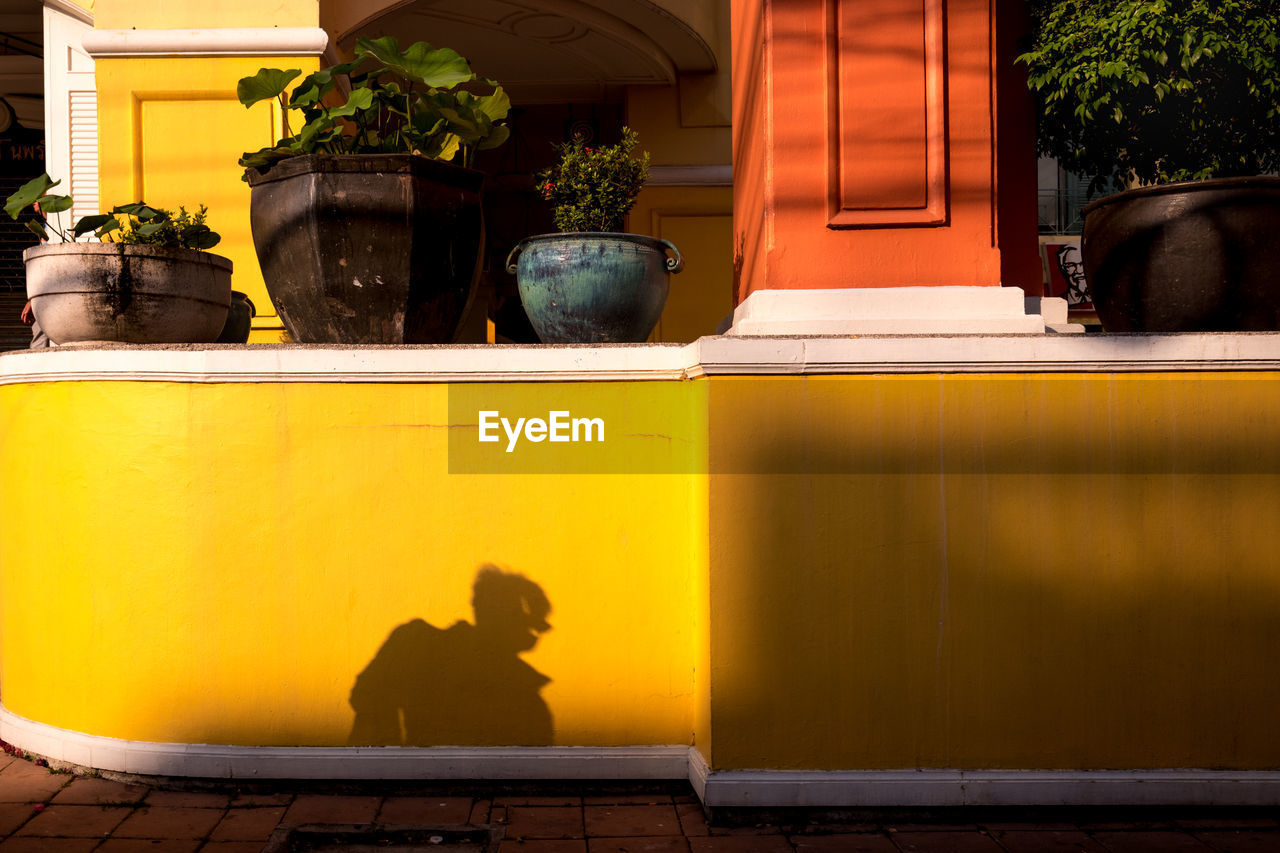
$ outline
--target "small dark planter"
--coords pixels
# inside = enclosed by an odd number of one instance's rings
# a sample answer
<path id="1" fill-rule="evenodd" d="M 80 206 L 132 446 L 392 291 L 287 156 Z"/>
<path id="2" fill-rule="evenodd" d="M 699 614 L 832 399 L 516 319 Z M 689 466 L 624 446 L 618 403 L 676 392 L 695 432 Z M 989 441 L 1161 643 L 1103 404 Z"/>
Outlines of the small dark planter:
<path id="1" fill-rule="evenodd" d="M 247 342 L 250 336 L 252 327 L 252 319 L 256 314 L 256 308 L 247 295 L 239 291 L 231 290 L 231 300 L 226 321 L 216 343 L 242 344 Z"/>
<path id="2" fill-rule="evenodd" d="M 676 247 L 668 241 L 642 235 L 608 232 L 570 232 L 529 237 L 514 247 L 507 261 L 507 272 L 517 275 L 517 285 L 526 314 L 543 344 L 644 342 L 656 324 L 667 299 L 669 273 L 680 273 L 684 264 Z"/>
<path id="3" fill-rule="evenodd" d="M 1103 328 L 1110 332 L 1280 331 L 1280 177 L 1220 179 L 1145 187 L 1102 198 L 1086 206 L 1082 251 L 1087 281 Z"/>
<path id="4" fill-rule="evenodd" d="M 290 334 L 300 343 L 365 344 L 426 344 L 453 341 L 475 286 L 482 246 L 482 173 L 417 156 L 398 155 L 308 155 L 283 161 L 264 174 L 249 169 L 247 178 L 252 188 L 250 217 L 255 247 L 270 296 Z"/>

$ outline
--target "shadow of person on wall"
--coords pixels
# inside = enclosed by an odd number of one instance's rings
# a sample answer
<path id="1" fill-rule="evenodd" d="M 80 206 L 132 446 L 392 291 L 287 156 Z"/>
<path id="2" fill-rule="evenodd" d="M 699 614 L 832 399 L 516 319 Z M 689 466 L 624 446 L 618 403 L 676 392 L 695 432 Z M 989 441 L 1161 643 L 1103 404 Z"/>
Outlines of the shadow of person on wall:
<path id="1" fill-rule="evenodd" d="M 348 743 L 352 745 L 545 745 L 553 742 L 552 714 L 539 692 L 551 680 L 522 660 L 518 654 L 531 650 L 551 625 L 545 620 L 552 608 L 540 586 L 522 575 L 486 565 L 478 570 L 473 586 L 474 624 L 461 621 L 443 630 L 417 618 L 394 629 L 371 662 L 357 678 L 349 699 L 356 716 Z"/>

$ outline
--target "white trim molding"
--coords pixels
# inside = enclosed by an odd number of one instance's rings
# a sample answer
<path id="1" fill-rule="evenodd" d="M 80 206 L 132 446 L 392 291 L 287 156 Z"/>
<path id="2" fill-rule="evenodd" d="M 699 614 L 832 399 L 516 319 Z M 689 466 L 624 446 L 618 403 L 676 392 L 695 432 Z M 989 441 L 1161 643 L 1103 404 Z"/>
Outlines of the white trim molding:
<path id="1" fill-rule="evenodd" d="M 42 0 L 43 6 L 92 26 L 94 19 L 92 13 L 84 9 L 70 0 Z"/>
<path id="2" fill-rule="evenodd" d="M 1218 333 L 1167 335 L 951 335 L 828 337 L 704 337 L 691 344 L 405 346 L 393 347 L 335 347 L 315 345 L 257 344 L 245 345 L 71 346 L 0 354 L 0 385 L 68 381 L 412 383 L 632 381 L 679 381 L 711 376 L 1210 372 L 1280 372 L 1280 333 Z"/>
<path id="3" fill-rule="evenodd" d="M 131 774 L 198 778 L 378 780 L 662 780 L 683 778 L 688 771 L 688 745 L 609 747 L 282 747 L 157 743 L 89 735 L 28 720 L 0 707 L 0 738 L 21 749 L 54 761 L 95 769 Z"/>
<path id="4" fill-rule="evenodd" d="M 707 807 L 857 807 L 1050 806 L 1280 806 L 1280 771 L 1184 770 L 888 770 L 842 771 L 711 770 L 697 748 L 684 745 L 609 747 L 283 747 L 156 743 L 89 735 L 28 720 L 0 707 L 0 739 L 49 760 L 118 773 L 214 779 L 452 780 L 688 780 Z"/>
<path id="5" fill-rule="evenodd" d="M 259 55 L 282 56 L 320 56 L 328 44 L 328 36 L 324 29 L 316 27 L 259 27 L 249 28 L 146 30 L 96 30 L 85 35 L 82 47 L 94 59 L 151 56 L 248 56 Z"/>
<path id="6" fill-rule="evenodd" d="M 975 806 L 1280 806 L 1280 771 L 1154 769 L 1150 770 L 917 770 L 821 771 L 773 771 L 769 770 L 705 771 L 701 789 L 695 782 L 695 790 L 708 808 L 760 807 L 927 808 Z M 690 755 L 691 782 L 695 774 L 692 767 L 701 758 L 694 750 Z"/>

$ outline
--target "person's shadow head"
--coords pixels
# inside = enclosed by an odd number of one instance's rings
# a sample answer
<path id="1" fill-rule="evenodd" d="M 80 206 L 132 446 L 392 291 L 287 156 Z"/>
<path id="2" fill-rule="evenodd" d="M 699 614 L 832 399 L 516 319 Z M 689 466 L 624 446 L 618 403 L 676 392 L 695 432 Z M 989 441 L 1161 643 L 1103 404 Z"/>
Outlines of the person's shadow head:
<path id="1" fill-rule="evenodd" d="M 349 701 L 356 715 L 349 741 L 350 745 L 539 745 L 553 742 L 552 714 L 539 692 L 551 680 L 518 657 L 535 647 L 542 634 L 549 630 L 550 602 L 540 586 L 522 575 L 485 564 L 478 571 L 472 586 L 473 624 L 461 620 L 443 631 L 418 618 L 396 627 L 354 684 Z"/>
<path id="2" fill-rule="evenodd" d="M 551 610 L 551 605 L 540 586 L 522 575 L 505 572 L 493 565 L 485 565 L 478 572 L 472 588 L 472 604 L 477 642 L 498 651 L 520 652 L 531 650 L 537 643 L 541 635 L 552 628 L 546 618 Z"/>

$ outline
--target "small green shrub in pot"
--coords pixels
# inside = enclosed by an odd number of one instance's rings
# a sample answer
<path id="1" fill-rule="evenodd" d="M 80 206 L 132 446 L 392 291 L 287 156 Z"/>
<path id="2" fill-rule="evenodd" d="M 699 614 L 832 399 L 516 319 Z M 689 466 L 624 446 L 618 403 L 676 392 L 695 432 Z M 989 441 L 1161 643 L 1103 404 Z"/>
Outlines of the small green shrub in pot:
<path id="1" fill-rule="evenodd" d="M 645 341 L 657 323 L 667 299 L 669 274 L 683 270 L 682 258 L 673 243 L 645 235 L 617 233 L 648 177 L 649 154 L 633 157 L 638 136 L 624 126 L 619 144 L 593 147 L 578 137 L 560 147 L 560 162 L 535 177 L 535 188 L 553 207 L 554 220 L 561 233 L 529 237 L 516 246 L 507 260 L 507 271 L 516 276 L 522 304 L 533 328 L 544 343 L 632 343 Z"/>
<path id="2" fill-rule="evenodd" d="M 552 205 L 555 225 L 562 232 L 620 231 L 626 214 L 634 205 L 636 198 L 648 179 L 649 153 L 644 151 L 638 159 L 631 155 L 638 142 L 636 133 L 624 126 L 620 142 L 614 145 L 591 147 L 580 136 L 561 146 L 559 162 L 553 167 L 538 174 L 536 178 L 536 186 L 542 197 Z"/>
<path id="3" fill-rule="evenodd" d="M 1273 270 L 1280 268 L 1280 243 L 1258 237 L 1280 231 L 1280 178 L 1268 173 L 1280 172 L 1280 5 L 1273 0 L 1032 0 L 1034 27 L 1030 48 L 1020 56 L 1039 106 L 1038 147 L 1071 172 L 1089 180 L 1090 194 L 1111 186 L 1120 191 L 1086 205 L 1082 250 L 1086 280 L 1104 328 L 1113 332 L 1280 331 L 1280 293 Z"/>

